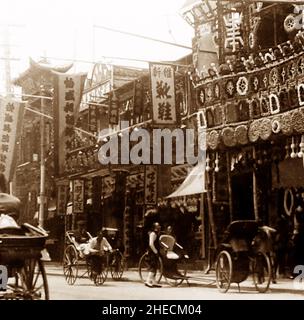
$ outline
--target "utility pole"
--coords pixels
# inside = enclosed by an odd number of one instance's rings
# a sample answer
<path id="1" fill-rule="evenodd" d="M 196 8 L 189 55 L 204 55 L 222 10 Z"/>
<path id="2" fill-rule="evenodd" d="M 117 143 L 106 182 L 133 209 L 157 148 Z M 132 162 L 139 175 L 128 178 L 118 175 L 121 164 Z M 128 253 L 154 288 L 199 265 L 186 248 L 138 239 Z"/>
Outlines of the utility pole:
<path id="1" fill-rule="evenodd" d="M 44 229 L 45 215 L 45 205 L 46 201 L 45 192 L 45 145 L 44 147 L 45 139 L 44 117 L 42 115 L 40 118 L 40 182 L 39 213 L 39 226 Z M 41 113 L 43 113 L 45 108 L 45 99 L 43 98 L 45 95 L 45 90 L 44 85 L 42 80 L 41 90 L 40 95 L 42 96 L 41 101 Z"/>

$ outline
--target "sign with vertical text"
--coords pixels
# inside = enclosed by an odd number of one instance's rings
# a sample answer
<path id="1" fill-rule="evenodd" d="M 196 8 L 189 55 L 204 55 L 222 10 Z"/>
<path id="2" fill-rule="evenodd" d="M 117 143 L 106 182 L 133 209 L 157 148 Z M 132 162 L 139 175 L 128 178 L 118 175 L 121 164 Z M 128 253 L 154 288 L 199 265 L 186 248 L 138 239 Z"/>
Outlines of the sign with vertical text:
<path id="1" fill-rule="evenodd" d="M 24 103 L 19 102 L 13 100 L 9 98 L 1 98 L 0 101 L 0 173 L 3 173 L 7 181 L 11 181 L 13 177 L 15 169 L 16 163 L 16 144 L 19 138 L 24 111 Z"/>
<path id="2" fill-rule="evenodd" d="M 86 74 L 62 74 L 56 73 L 55 82 L 55 104 L 54 109 L 55 131 L 55 145 L 57 146 L 56 161 L 57 171 L 58 175 L 61 175 L 67 171 L 68 156 L 68 152 L 73 149 L 74 129 L 77 120 Z"/>
<path id="3" fill-rule="evenodd" d="M 74 180 L 73 183 L 73 213 L 75 214 L 79 213 L 83 213 L 84 209 L 84 181 L 82 180 Z"/>
<path id="4" fill-rule="evenodd" d="M 66 211 L 67 204 L 68 190 L 68 185 L 66 184 L 58 184 L 57 187 L 57 215 L 65 215 Z"/>
<path id="5" fill-rule="evenodd" d="M 177 123 L 177 117 L 175 95 L 175 86 L 174 67 L 171 65 L 155 63 L 150 63 L 150 76 L 151 88 L 153 111 L 153 123 L 159 125 L 173 125 Z"/>
<path id="6" fill-rule="evenodd" d="M 145 186 L 144 191 L 145 189 L 145 196 L 144 194 L 145 200 L 145 204 L 148 205 L 155 205 L 157 201 L 157 166 L 151 165 L 146 165 L 145 168 Z"/>

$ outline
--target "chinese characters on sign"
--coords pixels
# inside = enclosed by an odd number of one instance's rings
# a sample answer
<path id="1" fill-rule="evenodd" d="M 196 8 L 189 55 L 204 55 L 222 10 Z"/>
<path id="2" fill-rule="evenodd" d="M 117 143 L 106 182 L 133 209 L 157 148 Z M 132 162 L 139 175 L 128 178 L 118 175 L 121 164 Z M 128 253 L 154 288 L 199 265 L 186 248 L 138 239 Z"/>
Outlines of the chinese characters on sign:
<path id="1" fill-rule="evenodd" d="M 57 105 L 55 107 L 55 131 L 56 143 L 58 146 L 58 153 L 57 157 L 58 171 L 59 176 L 67 170 L 67 165 L 70 156 L 68 154 L 73 148 L 74 129 L 77 119 L 84 83 L 85 77 L 83 74 L 71 75 L 57 73 L 56 84 L 55 88 L 56 88 Z"/>
<path id="2" fill-rule="evenodd" d="M 57 195 L 58 193 L 57 200 L 57 214 L 60 215 L 64 215 L 66 211 L 67 199 L 68 190 L 68 186 L 63 184 L 57 186 Z"/>
<path id="3" fill-rule="evenodd" d="M 12 176 L 14 172 L 16 163 L 16 154 L 15 156 L 16 148 L 16 143 L 19 137 L 23 114 L 24 111 L 23 104 L 13 100 L 9 99 L 1 99 L 0 102 L 0 172 L 3 173 L 7 180 L 7 181 L 11 181 Z"/>
<path id="4" fill-rule="evenodd" d="M 176 124 L 177 120 L 176 104 L 175 99 L 175 85 L 174 70 L 173 66 L 169 65 L 159 64 L 150 63 L 150 70 L 151 86 L 153 109 L 153 121 L 155 124 L 166 125 L 172 125 Z"/>
<path id="5" fill-rule="evenodd" d="M 224 19 L 226 27 L 226 31 L 227 35 L 225 41 L 225 48 L 231 48 L 233 53 L 240 49 L 244 46 L 244 42 L 241 33 L 241 28 L 242 14 L 237 12 L 232 12 L 232 13 L 224 17 Z"/>
<path id="6" fill-rule="evenodd" d="M 95 105 L 89 105 L 89 131 L 93 132 L 97 132 L 98 128 L 98 124 L 97 122 L 99 118 L 99 110 L 97 106 Z"/>
<path id="7" fill-rule="evenodd" d="M 148 166 L 145 166 L 145 204 L 148 205 L 152 205 L 156 204 L 157 200 L 157 166 L 150 165 L 146 165 Z"/>
<path id="8" fill-rule="evenodd" d="M 73 210 L 74 214 L 81 213 L 83 213 L 84 207 L 84 181 L 82 180 L 74 180 L 73 183 Z"/>
<path id="9" fill-rule="evenodd" d="M 117 125 L 119 122 L 119 101 L 116 95 L 115 91 L 114 91 L 109 94 L 109 124 L 113 125 Z"/>

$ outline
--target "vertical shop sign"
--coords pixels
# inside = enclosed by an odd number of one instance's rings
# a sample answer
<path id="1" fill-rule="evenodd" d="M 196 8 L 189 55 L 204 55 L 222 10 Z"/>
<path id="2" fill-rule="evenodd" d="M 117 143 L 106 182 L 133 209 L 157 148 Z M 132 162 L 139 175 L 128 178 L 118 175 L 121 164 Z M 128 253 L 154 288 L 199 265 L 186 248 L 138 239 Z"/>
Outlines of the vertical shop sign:
<path id="1" fill-rule="evenodd" d="M 154 124 L 159 125 L 175 125 L 177 122 L 177 117 L 175 95 L 175 86 L 174 67 L 171 65 L 162 64 L 150 63 L 150 77 L 152 98 L 153 110 L 153 120 Z"/>
<path id="2" fill-rule="evenodd" d="M 16 164 L 16 147 L 20 134 L 24 110 L 24 104 L 13 100 L 8 98 L 1 98 L 0 101 L 0 173 L 3 173 L 7 181 L 11 181 L 15 170 Z"/>
<path id="3" fill-rule="evenodd" d="M 79 111 L 82 94 L 86 75 L 84 74 L 60 74 L 56 73 L 55 94 L 54 118 L 55 120 L 55 145 L 57 146 L 56 151 L 56 162 L 58 175 L 62 175 L 67 171 L 68 159 L 68 152 L 73 149 L 74 128 L 76 123 Z"/>
<path id="4" fill-rule="evenodd" d="M 74 214 L 83 213 L 84 209 L 84 181 L 82 180 L 74 180 L 73 183 L 73 212 Z"/>
<path id="5" fill-rule="evenodd" d="M 109 124 L 113 125 L 117 125 L 119 122 L 119 101 L 117 96 L 116 95 L 115 91 L 112 91 L 109 95 Z"/>
<path id="6" fill-rule="evenodd" d="M 145 166 L 145 204 L 148 205 L 155 205 L 157 201 L 157 166 L 150 165 L 146 165 L 148 166 Z"/>
<path id="7" fill-rule="evenodd" d="M 66 211 L 67 203 L 68 190 L 68 186 L 63 184 L 57 186 L 57 215 L 65 215 Z"/>

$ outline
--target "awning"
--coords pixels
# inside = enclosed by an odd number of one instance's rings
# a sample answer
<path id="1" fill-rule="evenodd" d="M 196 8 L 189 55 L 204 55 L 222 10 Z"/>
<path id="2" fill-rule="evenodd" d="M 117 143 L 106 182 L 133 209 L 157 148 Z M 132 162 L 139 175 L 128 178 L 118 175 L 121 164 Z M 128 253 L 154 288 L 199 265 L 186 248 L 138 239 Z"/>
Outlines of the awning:
<path id="1" fill-rule="evenodd" d="M 184 196 L 198 194 L 206 192 L 205 185 L 205 162 L 200 162 L 192 169 L 182 184 L 170 195 L 167 198 L 179 197 Z"/>

